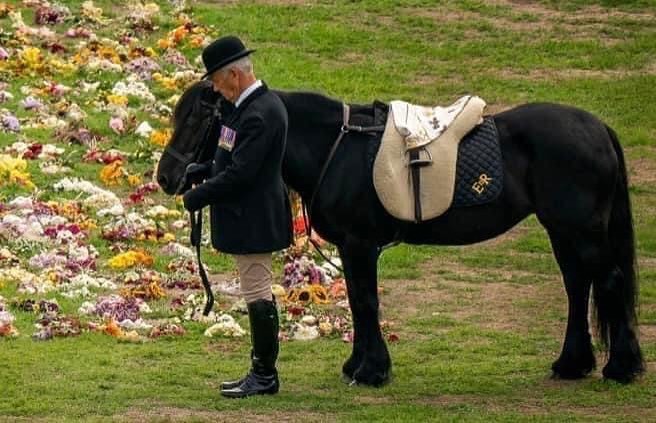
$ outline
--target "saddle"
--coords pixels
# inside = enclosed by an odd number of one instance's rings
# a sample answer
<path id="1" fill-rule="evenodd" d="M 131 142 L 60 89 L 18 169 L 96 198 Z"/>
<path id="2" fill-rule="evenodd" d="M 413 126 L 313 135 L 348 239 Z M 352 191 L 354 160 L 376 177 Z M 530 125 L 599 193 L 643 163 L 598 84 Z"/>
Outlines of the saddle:
<path id="1" fill-rule="evenodd" d="M 483 110 L 486 104 L 482 99 L 476 96 L 464 96 L 450 106 L 444 107 L 423 107 L 399 101 L 391 102 L 382 138 L 373 166 L 373 182 L 380 201 L 388 212 L 396 218 L 417 223 L 437 217 L 446 211 L 452 204 L 454 197 L 459 143 L 473 128 L 483 122 Z"/>

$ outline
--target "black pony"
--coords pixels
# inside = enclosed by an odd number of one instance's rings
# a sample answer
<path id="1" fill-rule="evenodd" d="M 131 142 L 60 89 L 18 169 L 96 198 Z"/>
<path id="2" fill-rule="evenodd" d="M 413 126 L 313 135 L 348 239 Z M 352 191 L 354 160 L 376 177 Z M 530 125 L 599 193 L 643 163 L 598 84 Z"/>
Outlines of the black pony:
<path id="1" fill-rule="evenodd" d="M 598 335 L 602 345 L 609 350 L 608 361 L 603 370 L 603 377 L 621 382 L 630 382 L 645 369 L 637 335 L 636 306 L 638 291 L 635 267 L 634 233 L 623 152 L 614 131 L 589 113 L 575 108 L 552 104 L 526 104 L 493 116 L 499 133 L 504 167 L 503 189 L 498 199 L 484 205 L 451 209 L 437 218 L 417 224 L 399 221 L 387 213 L 380 203 L 373 186 L 371 164 L 380 141 L 380 135 L 353 131 L 347 133 L 332 159 L 314 200 L 311 212 L 312 224 L 321 236 L 337 246 L 342 260 L 354 325 L 353 353 L 343 366 L 343 374 L 354 382 L 378 386 L 390 378 L 391 360 L 378 324 L 377 263 L 382 246 L 397 241 L 413 244 L 463 245 L 485 240 L 503 233 L 534 212 L 548 232 L 556 259 L 561 269 L 569 302 L 568 321 L 562 354 L 551 366 L 555 376 L 572 379 L 584 377 L 596 367 L 588 324 L 588 302 L 592 286 Z M 277 92 L 288 110 L 289 128 L 283 175 L 286 183 L 308 203 L 313 195 L 323 167 L 343 125 L 343 103 L 312 93 Z M 167 194 L 182 193 L 187 187 L 183 177 L 188 163 L 211 158 L 220 126 L 221 113 L 226 105 L 207 82 L 198 82 L 183 95 L 174 114 L 174 134 L 158 165 L 157 180 Z M 371 105 L 351 105 L 350 124 L 374 125 L 375 104 Z"/>

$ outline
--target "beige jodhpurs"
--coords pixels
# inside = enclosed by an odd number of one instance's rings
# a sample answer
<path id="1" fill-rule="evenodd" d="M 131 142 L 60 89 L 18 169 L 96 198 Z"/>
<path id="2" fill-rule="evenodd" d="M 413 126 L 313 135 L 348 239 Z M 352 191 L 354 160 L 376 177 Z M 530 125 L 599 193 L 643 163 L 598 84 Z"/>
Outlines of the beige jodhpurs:
<path id="1" fill-rule="evenodd" d="M 247 304 L 260 299 L 273 300 L 271 288 L 272 282 L 272 253 L 258 254 L 233 255 L 238 267 L 241 292 Z"/>

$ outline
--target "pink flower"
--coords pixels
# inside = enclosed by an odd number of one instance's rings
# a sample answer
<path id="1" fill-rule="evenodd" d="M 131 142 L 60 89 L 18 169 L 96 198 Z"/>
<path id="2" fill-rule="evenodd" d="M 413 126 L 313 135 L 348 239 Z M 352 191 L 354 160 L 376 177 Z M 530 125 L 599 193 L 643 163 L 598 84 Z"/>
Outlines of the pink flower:
<path id="1" fill-rule="evenodd" d="M 121 135 L 125 131 L 124 124 L 123 120 L 119 117 L 115 116 L 111 118 L 109 122 L 109 126 L 116 134 Z"/>
<path id="2" fill-rule="evenodd" d="M 9 53 L 2 47 L 0 47 L 0 60 L 7 60 L 9 57 Z"/>

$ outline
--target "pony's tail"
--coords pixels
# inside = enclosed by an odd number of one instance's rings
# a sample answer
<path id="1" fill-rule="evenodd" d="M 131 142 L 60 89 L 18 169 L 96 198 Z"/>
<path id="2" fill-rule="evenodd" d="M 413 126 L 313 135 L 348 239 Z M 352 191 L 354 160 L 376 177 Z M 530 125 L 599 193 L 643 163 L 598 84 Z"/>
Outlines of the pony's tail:
<path id="1" fill-rule="evenodd" d="M 606 126 L 609 135 L 618 160 L 618 173 L 608 228 L 611 257 L 616 266 L 606 280 L 593 280 L 595 311 L 598 337 L 603 347 L 611 350 L 611 362 L 616 355 L 616 369 L 604 369 L 604 374 L 608 371 L 621 373 L 618 375 L 604 375 L 615 379 L 628 381 L 644 370 L 644 363 L 636 335 L 637 329 L 638 280 L 633 220 L 629 195 L 627 171 L 623 152 L 616 134 L 612 129 Z"/>

